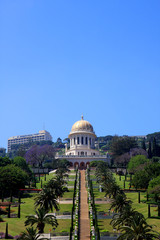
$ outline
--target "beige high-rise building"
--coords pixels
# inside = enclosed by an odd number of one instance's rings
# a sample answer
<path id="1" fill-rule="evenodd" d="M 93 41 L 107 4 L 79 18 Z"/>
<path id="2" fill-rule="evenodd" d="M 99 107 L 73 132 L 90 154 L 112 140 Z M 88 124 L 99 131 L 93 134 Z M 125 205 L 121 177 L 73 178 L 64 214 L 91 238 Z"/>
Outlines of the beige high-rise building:
<path id="1" fill-rule="evenodd" d="M 41 131 L 38 132 L 40 133 L 26 135 L 14 136 L 9 138 L 8 141 L 8 152 L 12 151 L 11 150 L 11 146 L 15 144 L 24 144 L 29 142 L 44 141 L 52 140 L 52 137 L 49 132 L 45 130 L 41 130 Z"/>

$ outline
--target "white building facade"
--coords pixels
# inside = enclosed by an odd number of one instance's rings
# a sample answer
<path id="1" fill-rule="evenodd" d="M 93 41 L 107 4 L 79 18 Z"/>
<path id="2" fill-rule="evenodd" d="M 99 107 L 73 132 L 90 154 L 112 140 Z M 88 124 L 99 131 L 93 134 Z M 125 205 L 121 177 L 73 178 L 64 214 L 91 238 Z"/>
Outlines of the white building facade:
<path id="1" fill-rule="evenodd" d="M 110 162 L 108 154 L 102 156 L 96 148 L 95 150 L 95 142 L 96 136 L 92 126 L 88 121 L 84 120 L 82 115 L 82 119 L 78 121 L 73 124 L 71 131 L 68 137 L 69 137 L 70 141 L 70 146 L 68 149 L 66 144 L 65 152 L 65 156 L 60 156 L 57 158 L 66 158 L 70 163 L 70 165 L 75 167 L 76 165 L 81 168 L 86 168 L 88 164 L 92 161 L 98 161 L 102 160 L 105 161 Z"/>
<path id="2" fill-rule="evenodd" d="M 52 137 L 49 132 L 45 130 L 41 130 L 41 131 L 38 132 L 40 133 L 26 135 L 14 136 L 9 138 L 8 141 L 8 152 L 12 151 L 11 150 L 11 146 L 15 144 L 24 144 L 30 142 L 41 141 L 45 141 L 52 140 Z"/>

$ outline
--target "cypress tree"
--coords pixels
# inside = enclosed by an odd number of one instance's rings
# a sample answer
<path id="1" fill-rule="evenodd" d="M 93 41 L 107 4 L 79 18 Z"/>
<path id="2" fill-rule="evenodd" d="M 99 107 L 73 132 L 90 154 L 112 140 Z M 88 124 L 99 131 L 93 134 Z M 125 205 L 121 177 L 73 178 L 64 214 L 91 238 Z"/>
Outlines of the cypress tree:
<path id="1" fill-rule="evenodd" d="M 125 188 L 125 179 L 124 181 L 124 190 Z"/>
<path id="2" fill-rule="evenodd" d="M 144 149 L 146 152 L 146 148 L 145 139 L 144 137 L 141 145 L 142 149 Z"/>
<path id="3" fill-rule="evenodd" d="M 5 239 L 8 239 L 8 223 L 6 223 L 6 230 L 5 235 Z"/>
<path id="4" fill-rule="evenodd" d="M 148 154 L 148 158 L 151 159 L 152 157 L 151 142 L 150 140 L 149 143 Z"/>
<path id="5" fill-rule="evenodd" d="M 18 202 L 21 203 L 21 192 L 19 190 L 18 198 Z"/>
<path id="6" fill-rule="evenodd" d="M 127 172 L 125 175 L 125 182 L 127 179 Z"/>
<path id="7" fill-rule="evenodd" d="M 153 139 L 153 145 L 152 156 L 157 156 L 157 145 L 155 137 Z"/>
<path id="8" fill-rule="evenodd" d="M 11 203 L 13 199 L 12 198 L 12 189 L 10 192 L 10 201 Z"/>
<path id="9" fill-rule="evenodd" d="M 2 202 L 4 202 L 4 191 L 2 191 Z"/>
<path id="10" fill-rule="evenodd" d="M 9 204 L 8 209 L 8 218 L 10 218 L 10 208 L 11 206 Z"/>
<path id="11" fill-rule="evenodd" d="M 160 217 L 160 204 L 158 204 L 158 217 Z"/>
<path id="12" fill-rule="evenodd" d="M 149 201 L 149 197 L 148 190 L 146 194 L 147 200 L 148 201 Z"/>
<path id="13" fill-rule="evenodd" d="M 151 216 L 150 209 L 150 204 L 148 204 L 148 218 L 152 217 Z"/>
<path id="14" fill-rule="evenodd" d="M 138 203 L 140 203 L 140 190 L 138 193 Z"/>
<path id="15" fill-rule="evenodd" d="M 20 203 L 18 206 L 18 218 L 20 218 L 20 212 L 21 208 L 20 207 Z"/>

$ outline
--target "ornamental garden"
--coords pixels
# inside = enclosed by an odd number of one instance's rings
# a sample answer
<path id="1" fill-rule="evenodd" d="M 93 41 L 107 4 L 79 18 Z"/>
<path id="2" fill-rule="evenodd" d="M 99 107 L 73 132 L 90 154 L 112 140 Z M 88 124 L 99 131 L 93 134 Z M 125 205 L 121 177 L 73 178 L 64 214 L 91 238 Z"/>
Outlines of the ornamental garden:
<path id="1" fill-rule="evenodd" d="M 80 233 L 81 225 L 80 227 L 81 217 L 80 213 L 83 205 L 80 201 L 81 189 L 81 171 L 85 171 L 85 185 L 87 192 L 89 227 L 90 239 L 97 239 L 159 239 L 160 227 L 160 167 L 159 158 L 155 157 L 148 159 L 146 155 L 141 154 L 131 157 L 126 164 L 114 163 L 110 166 L 102 161 L 91 162 L 87 169 L 71 169 L 67 160 L 55 160 L 54 164 L 53 171 L 48 172 L 39 165 L 38 169 L 43 169 L 43 171 L 38 171 L 34 173 L 29 165 L 23 157 L 16 157 L 12 160 L 6 157 L 0 159 L 0 235 L 1 239 L 13 238 L 18 239 L 24 239 L 28 238 L 37 239 L 38 237 L 50 239 L 83 239 Z M 118 157 L 120 161 L 123 160 Z"/>

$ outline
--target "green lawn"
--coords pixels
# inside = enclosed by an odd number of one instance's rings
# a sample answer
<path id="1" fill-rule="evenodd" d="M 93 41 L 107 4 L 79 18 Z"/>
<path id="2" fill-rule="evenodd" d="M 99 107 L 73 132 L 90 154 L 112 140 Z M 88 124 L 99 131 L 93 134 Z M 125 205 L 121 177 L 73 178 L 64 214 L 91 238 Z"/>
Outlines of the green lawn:
<path id="1" fill-rule="evenodd" d="M 25 230 L 24 221 L 25 223 L 26 218 L 25 218 L 27 215 L 34 214 L 35 207 L 34 206 L 34 198 L 36 194 L 28 194 L 29 197 L 23 198 L 25 197 L 21 198 L 22 205 L 21 203 L 21 218 L 4 218 L 4 222 L 1 222 L 0 225 L 0 230 L 1 232 L 5 232 L 6 224 L 7 221 L 9 229 L 9 234 L 11 234 L 13 236 L 21 234 L 19 233 Z M 66 219 L 64 220 L 58 220 L 59 225 L 55 231 L 58 232 L 65 231 L 69 232 L 71 221 Z M 63 212 L 67 211 L 71 212 L 72 210 L 72 204 L 60 204 L 60 208 L 59 212 Z M 73 189 L 69 189 L 69 192 L 64 193 L 63 199 L 64 198 L 73 198 Z M 41 178 L 43 182 L 43 184 L 47 182 L 50 179 L 56 175 L 54 174 L 48 174 L 50 175 L 46 175 L 46 182 L 44 181 L 45 177 L 43 176 L 41 176 Z M 46 225 L 45 228 L 45 232 L 47 233 L 51 227 L 50 225 Z M 13 212 L 16 213 L 18 212 L 18 208 L 17 207 L 13 207 L 10 209 L 15 211 Z M 67 185 L 73 185 L 74 183 L 74 181 L 69 181 L 69 184 Z M 37 188 L 41 188 L 40 185 L 40 183 L 37 183 Z M 71 178 L 75 178 L 76 177 L 72 175 Z"/>
<path id="2" fill-rule="evenodd" d="M 125 176 L 118 177 L 120 176 L 115 174 L 114 175 L 114 176 L 116 180 L 116 181 L 123 190 L 124 188 L 124 180 L 125 182 L 125 188 L 125 189 L 129 189 L 130 185 L 130 180 L 129 179 L 131 178 L 127 177 L 126 182 L 125 179 Z"/>
<path id="3" fill-rule="evenodd" d="M 111 219 L 99 219 L 98 222 L 98 224 L 100 232 L 104 230 L 108 231 L 107 230 L 110 232 L 113 232 L 113 229 L 111 225 L 110 226 Z"/>
<path id="4" fill-rule="evenodd" d="M 128 199 L 132 200 L 133 202 L 133 208 L 140 212 L 147 218 L 148 216 L 148 205 L 145 203 L 138 203 L 138 193 L 136 192 L 128 192 L 130 193 L 126 193 Z M 157 208 L 158 207 L 151 207 L 151 218 L 150 218 L 147 220 L 149 224 L 154 225 L 156 225 L 157 226 L 153 229 L 155 230 L 159 232 L 160 232 L 160 219 L 158 219 L 154 218 L 158 215 Z M 111 219 L 105 219 L 103 220 L 98 220 L 98 224 L 100 229 L 100 231 L 107 230 L 111 232 L 113 232 L 112 226 L 110 224 Z M 103 211 L 107 212 L 110 207 L 110 204 L 106 203 L 107 204 L 96 204 L 96 207 L 97 211 Z M 115 179 L 122 189 L 124 189 L 124 184 L 125 176 L 121 176 L 121 182 L 118 175 L 114 174 Z M 93 189 L 95 198 L 103 198 L 104 196 L 104 192 L 100 193 L 98 188 L 94 189 L 96 188 Z M 125 189 L 128 189 L 130 184 L 130 179 L 131 178 L 127 177 L 127 181 L 125 183 Z M 146 194 L 145 191 L 140 193 L 141 199 L 141 201 L 147 199 L 145 198 Z M 91 171 L 91 179 L 93 179 L 95 178 L 94 173 L 95 172 Z M 92 181 L 93 185 L 97 185 L 96 181 Z"/>
<path id="5" fill-rule="evenodd" d="M 95 204 L 97 212 L 101 211 L 108 212 L 108 211 L 110 208 L 110 204 Z"/>
<path id="6" fill-rule="evenodd" d="M 71 221 L 70 219 L 64 219 L 66 220 L 60 219 L 57 220 L 59 225 L 58 226 L 54 232 L 63 232 L 61 231 L 65 232 L 69 232 L 70 231 Z M 44 231 L 45 233 L 49 233 L 50 231 L 50 229 L 52 229 L 52 226 L 50 225 L 46 225 Z M 51 231 L 52 233 L 53 231 L 53 230 Z"/>
<path id="7" fill-rule="evenodd" d="M 74 182 L 76 181 L 68 181 L 67 185 L 70 186 L 74 185 Z"/>
<path id="8" fill-rule="evenodd" d="M 65 192 L 62 199 L 67 198 L 71 198 L 72 200 L 73 196 L 74 189 L 69 189 L 69 192 Z"/>
<path id="9" fill-rule="evenodd" d="M 105 193 L 103 192 L 99 192 L 99 191 L 98 187 L 97 189 L 93 189 L 95 199 L 98 198 L 104 198 L 105 197 Z"/>
<path id="10" fill-rule="evenodd" d="M 4 233 L 5 229 L 6 222 L 8 222 L 9 228 L 9 234 L 13 235 L 18 235 L 20 231 L 22 231 L 26 228 L 24 227 L 25 217 L 30 214 L 34 214 L 34 194 L 32 194 L 30 198 L 23 198 L 22 197 L 21 202 L 24 202 L 21 205 L 21 218 L 4 218 L 4 220 L 5 222 L 0 223 L 0 230 L 1 228 Z M 16 207 L 17 208 L 12 207 L 11 210 L 15 210 L 14 214 L 18 212 L 18 208 Z"/>

